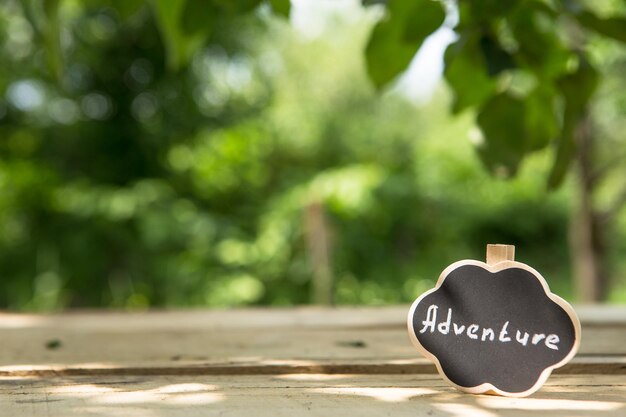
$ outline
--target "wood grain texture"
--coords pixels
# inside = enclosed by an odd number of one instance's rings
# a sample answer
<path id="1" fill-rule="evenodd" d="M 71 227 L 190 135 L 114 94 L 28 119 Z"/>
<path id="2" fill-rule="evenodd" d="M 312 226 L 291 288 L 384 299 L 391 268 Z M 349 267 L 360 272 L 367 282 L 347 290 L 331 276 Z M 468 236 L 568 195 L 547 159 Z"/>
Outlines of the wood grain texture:
<path id="1" fill-rule="evenodd" d="M 486 252 L 486 263 L 491 266 L 495 265 L 500 262 L 507 261 L 515 261 L 515 246 L 511 245 L 501 244 L 488 244 Z"/>
<path id="2" fill-rule="evenodd" d="M 327 416 L 331 415 L 412 417 L 423 415 L 445 417 L 463 417 L 526 416 L 532 414 L 556 416 L 592 416 L 617 417 L 626 414 L 626 381 L 620 377 L 599 375 L 555 376 L 531 398 L 514 399 L 481 395 L 463 394 L 451 388 L 437 377 L 420 375 L 355 375 L 288 374 L 276 376 L 215 376 L 99 377 L 68 377 L 49 379 L 23 378 L 0 378 L 0 408 L 2 415 L 32 417 L 100 417 L 116 415 L 132 417 L 225 416 Z"/>
<path id="3" fill-rule="evenodd" d="M 403 416 L 429 415 L 446 417 L 463 416 L 489 417 L 504 416 L 524 416 L 535 413 L 563 416 L 626 416 L 626 307 L 599 308 L 591 306 L 576 308 L 583 323 L 583 337 L 580 354 L 548 380 L 545 386 L 530 398 L 512 399 L 462 394 L 447 385 L 435 372 L 434 366 L 418 354 L 410 344 L 405 327 L 406 306 L 379 308 L 302 308 L 298 309 L 129 313 L 77 312 L 43 316 L 35 315 L 0 314 L 0 416 L 93 417 L 119 415 L 132 417 L 207 416 L 296 416 L 300 415 Z"/>
<path id="4" fill-rule="evenodd" d="M 237 311 L 79 314 L 75 313 L 46 316 L 3 315 L 0 319 L 0 375 L 74 375 L 92 372 L 99 374 L 239 374 L 303 372 L 362 373 L 432 373 L 435 368 L 410 345 L 403 320 L 406 308 L 391 307 L 363 309 L 300 309 Z M 557 372 L 574 373 L 591 372 L 626 373 L 626 323 L 613 322 L 608 324 L 596 321 L 587 324 L 583 315 L 583 338 L 579 355 L 569 364 Z M 59 343 L 53 350 L 48 345 L 52 342 Z"/>

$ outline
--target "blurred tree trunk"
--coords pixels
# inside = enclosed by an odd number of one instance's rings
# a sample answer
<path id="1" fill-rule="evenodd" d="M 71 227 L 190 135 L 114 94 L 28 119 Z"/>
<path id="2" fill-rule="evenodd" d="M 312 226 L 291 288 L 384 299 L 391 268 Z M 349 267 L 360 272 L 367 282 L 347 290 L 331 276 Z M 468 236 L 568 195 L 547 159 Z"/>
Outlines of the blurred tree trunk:
<path id="1" fill-rule="evenodd" d="M 324 208 L 322 204 L 318 202 L 313 202 L 305 209 L 304 218 L 305 234 L 307 242 L 309 260 L 311 265 L 313 274 L 312 279 L 312 299 L 313 303 L 323 305 L 334 305 L 334 281 L 332 272 L 331 257 L 331 235 Z"/>
<path id="2" fill-rule="evenodd" d="M 575 159 L 576 189 L 573 212 L 570 218 L 570 230 L 569 237 L 572 260 L 576 296 L 580 302 L 598 302 L 606 300 L 608 293 L 608 280 L 606 230 L 609 221 L 601 211 L 597 209 L 594 203 L 594 194 L 598 179 L 595 174 L 594 159 L 594 135 L 592 122 L 588 114 L 579 124 L 576 131 L 577 155 Z"/>

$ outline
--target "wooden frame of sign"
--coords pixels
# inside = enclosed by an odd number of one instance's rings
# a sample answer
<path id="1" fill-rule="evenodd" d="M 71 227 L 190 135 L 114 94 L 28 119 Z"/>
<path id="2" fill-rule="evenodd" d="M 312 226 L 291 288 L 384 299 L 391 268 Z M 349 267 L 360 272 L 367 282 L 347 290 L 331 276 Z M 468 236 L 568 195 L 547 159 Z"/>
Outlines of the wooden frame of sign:
<path id="1" fill-rule="evenodd" d="M 540 388 L 554 369 L 564 365 L 574 357 L 580 344 L 581 330 L 580 322 L 572 306 L 563 299 L 551 292 L 546 281 L 540 273 L 526 264 L 514 261 L 514 245 L 487 245 L 487 263 L 474 260 L 464 260 L 453 263 L 442 272 L 434 288 L 418 297 L 409 310 L 407 324 L 410 338 L 415 347 L 435 364 L 440 375 L 458 390 L 474 394 L 483 393 L 515 397 L 528 396 Z M 479 290 L 487 284 L 492 293 L 484 294 Z M 508 311 L 514 316 L 500 318 L 496 316 Z M 438 309 L 443 321 L 437 322 Z M 477 306 L 465 305 L 475 301 Z M 478 320 L 486 322 L 482 327 Z M 533 277 L 539 285 L 533 284 Z"/>

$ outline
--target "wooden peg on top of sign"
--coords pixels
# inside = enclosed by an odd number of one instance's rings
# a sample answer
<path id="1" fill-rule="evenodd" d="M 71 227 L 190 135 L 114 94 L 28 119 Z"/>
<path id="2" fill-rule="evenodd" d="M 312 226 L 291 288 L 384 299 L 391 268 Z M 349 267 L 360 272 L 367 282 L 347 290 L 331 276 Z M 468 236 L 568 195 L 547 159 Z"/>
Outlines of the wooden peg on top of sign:
<path id="1" fill-rule="evenodd" d="M 515 250 L 513 245 L 487 245 L 487 263 L 475 260 L 461 260 L 445 268 L 434 287 L 417 298 L 410 309 L 407 322 L 410 339 L 420 352 L 433 361 L 442 377 L 459 390 L 475 394 L 486 393 L 517 397 L 530 395 L 541 387 L 553 369 L 564 365 L 575 355 L 580 343 L 580 323 L 574 309 L 563 299 L 550 291 L 548 284 L 541 274 L 530 266 L 514 260 Z"/>
<path id="2" fill-rule="evenodd" d="M 491 266 L 503 261 L 514 261 L 515 255 L 515 246 L 511 245 L 497 244 L 488 244 L 486 254 L 486 263 Z"/>

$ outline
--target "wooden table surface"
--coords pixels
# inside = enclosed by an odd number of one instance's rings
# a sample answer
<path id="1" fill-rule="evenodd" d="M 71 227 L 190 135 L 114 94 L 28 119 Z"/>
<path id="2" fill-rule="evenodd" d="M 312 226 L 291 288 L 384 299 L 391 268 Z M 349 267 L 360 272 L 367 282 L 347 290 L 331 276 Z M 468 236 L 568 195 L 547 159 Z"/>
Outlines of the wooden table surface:
<path id="1" fill-rule="evenodd" d="M 583 337 L 579 353 L 572 362 L 554 373 L 543 388 L 528 398 L 517 399 L 460 393 L 444 383 L 430 363 L 419 355 L 408 340 L 405 321 L 408 306 L 373 308 L 304 308 L 294 309 L 128 313 L 98 312 L 76 312 L 53 315 L 0 314 L 0 416 L 43 416 L 47 417 L 100 416 L 156 417 L 173 416 L 377 416 L 474 416 L 478 417 L 544 415 L 571 416 L 626 416 L 626 307 L 576 307 L 583 325 Z"/>

